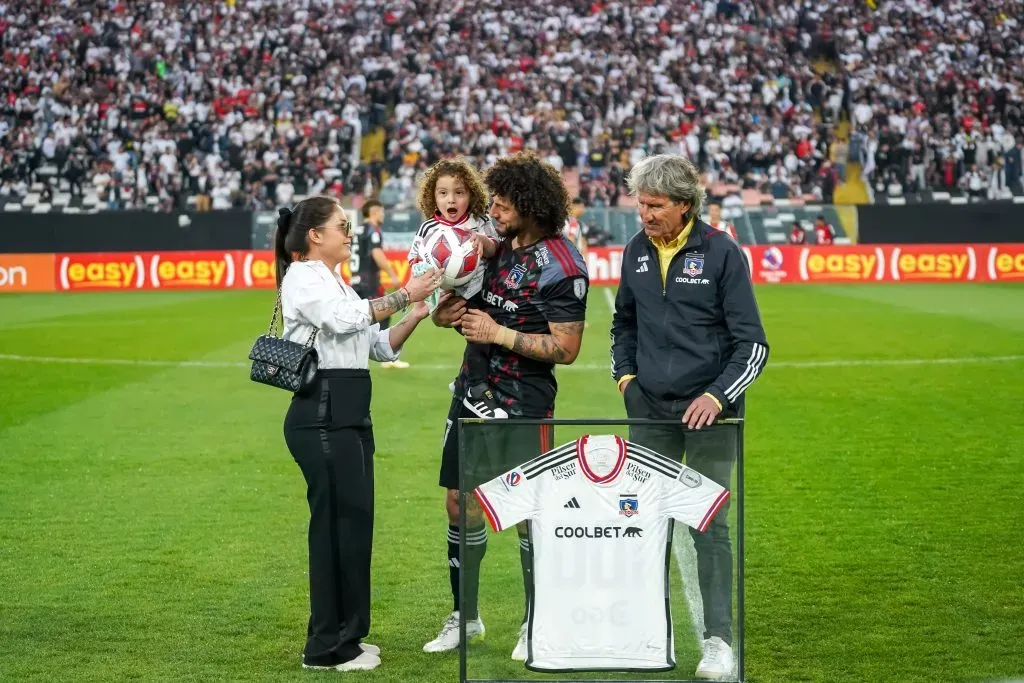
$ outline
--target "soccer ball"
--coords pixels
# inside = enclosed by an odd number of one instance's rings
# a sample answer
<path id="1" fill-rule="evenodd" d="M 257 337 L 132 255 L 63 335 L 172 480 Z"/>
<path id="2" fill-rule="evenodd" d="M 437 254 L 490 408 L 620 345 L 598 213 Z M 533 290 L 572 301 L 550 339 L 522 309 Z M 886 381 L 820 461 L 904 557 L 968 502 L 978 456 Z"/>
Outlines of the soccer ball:
<path id="1" fill-rule="evenodd" d="M 440 288 L 448 291 L 464 285 L 470 281 L 479 263 L 479 256 L 470 231 L 458 227 L 440 226 L 431 233 L 424 246 L 425 260 L 443 272 Z"/>

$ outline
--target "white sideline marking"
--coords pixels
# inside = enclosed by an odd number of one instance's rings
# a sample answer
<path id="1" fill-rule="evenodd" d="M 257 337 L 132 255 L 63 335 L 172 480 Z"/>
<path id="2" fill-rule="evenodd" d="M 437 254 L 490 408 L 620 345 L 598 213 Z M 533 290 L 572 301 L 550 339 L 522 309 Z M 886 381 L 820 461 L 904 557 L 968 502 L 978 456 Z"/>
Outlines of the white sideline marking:
<path id="1" fill-rule="evenodd" d="M 923 358 L 870 359 L 837 359 L 814 361 L 791 361 L 767 362 L 765 370 L 780 368 L 798 369 L 809 368 L 876 366 L 949 365 L 1013 362 L 1024 360 L 1024 355 L 1005 355 L 999 356 Z M 138 366 L 176 368 L 249 368 L 251 363 L 238 361 L 179 361 L 155 359 L 127 359 L 84 357 L 62 357 L 9 354 L 0 354 L 0 361 L 27 361 L 37 363 Z M 558 368 L 558 372 L 571 371 L 608 371 L 608 364 L 595 364 L 578 363 Z M 457 371 L 457 363 L 447 364 L 413 364 L 410 369 L 434 371 Z"/>
<path id="2" fill-rule="evenodd" d="M 703 603 L 698 580 L 696 551 L 687 526 L 681 523 L 675 523 L 672 542 L 672 551 L 679 569 L 683 592 L 690 614 L 694 635 L 698 646 L 702 645 L 704 632 Z"/>
<path id="3" fill-rule="evenodd" d="M 30 361 L 36 363 L 67 364 L 112 365 L 163 367 L 201 367 L 205 368 L 220 367 L 249 367 L 249 364 L 233 361 L 179 361 L 148 359 L 83 358 L 38 356 L 11 354 L 0 354 L 0 360 L 17 361 Z"/>
<path id="4" fill-rule="evenodd" d="M 607 303 L 611 312 L 614 314 L 615 309 L 615 305 L 614 298 L 612 294 L 610 289 L 606 287 L 607 288 L 603 288 L 604 295 Z"/>

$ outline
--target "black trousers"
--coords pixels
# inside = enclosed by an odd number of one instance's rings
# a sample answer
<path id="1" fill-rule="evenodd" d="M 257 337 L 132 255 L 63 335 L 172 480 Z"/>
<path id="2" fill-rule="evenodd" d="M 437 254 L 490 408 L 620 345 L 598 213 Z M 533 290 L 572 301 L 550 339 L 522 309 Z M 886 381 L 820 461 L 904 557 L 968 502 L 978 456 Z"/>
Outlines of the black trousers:
<path id="1" fill-rule="evenodd" d="M 706 532 L 690 529 L 697 558 L 698 581 L 702 598 L 705 630 L 704 638 L 719 637 L 728 644 L 732 643 L 733 558 L 728 522 L 729 501 L 720 508 Z M 738 453 L 737 432 L 729 428 L 689 430 L 680 423 L 680 427 L 665 425 L 638 425 L 630 427 L 630 440 L 675 460 L 684 464 L 728 489 L 731 485 L 732 469 Z M 680 419 L 691 401 L 663 401 L 646 393 L 635 378 L 627 386 L 624 397 L 628 418 Z M 743 405 L 727 407 L 720 417 L 741 417 Z"/>
<path id="2" fill-rule="evenodd" d="M 308 534 L 310 614 L 304 655 L 308 659 L 338 658 L 341 662 L 352 660 L 362 652 L 358 644 L 368 634 L 370 626 L 370 596 L 374 498 L 373 464 L 374 440 L 369 416 L 370 378 L 366 370 L 321 370 L 317 389 L 309 396 L 293 398 L 284 423 L 285 440 L 306 481 L 310 516 Z"/>

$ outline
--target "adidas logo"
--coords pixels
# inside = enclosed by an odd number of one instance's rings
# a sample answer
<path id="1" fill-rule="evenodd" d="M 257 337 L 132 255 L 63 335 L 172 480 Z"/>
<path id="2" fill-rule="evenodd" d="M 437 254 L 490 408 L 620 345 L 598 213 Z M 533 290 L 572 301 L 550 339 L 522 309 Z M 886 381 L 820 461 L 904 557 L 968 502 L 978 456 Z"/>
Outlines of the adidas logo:
<path id="1" fill-rule="evenodd" d="M 647 262 L 643 262 L 640 267 L 636 269 L 635 273 L 641 273 L 646 272 L 649 270 Z"/>
<path id="2" fill-rule="evenodd" d="M 576 498 L 577 497 L 573 497 L 563 506 L 564 508 L 579 509 L 581 507 Z"/>

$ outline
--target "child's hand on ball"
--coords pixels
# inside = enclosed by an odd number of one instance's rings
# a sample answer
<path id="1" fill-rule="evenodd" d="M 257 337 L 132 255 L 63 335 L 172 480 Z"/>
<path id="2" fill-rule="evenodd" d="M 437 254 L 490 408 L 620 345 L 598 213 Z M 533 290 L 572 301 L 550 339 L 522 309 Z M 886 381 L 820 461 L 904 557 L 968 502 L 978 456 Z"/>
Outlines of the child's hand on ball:
<path id="1" fill-rule="evenodd" d="M 496 245 L 495 241 L 486 236 L 478 233 L 472 233 L 472 239 L 475 245 L 477 253 L 483 258 L 487 259 L 492 257 L 496 251 Z"/>

